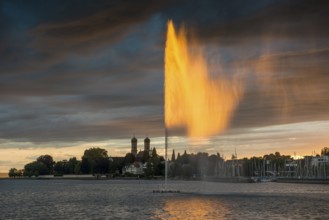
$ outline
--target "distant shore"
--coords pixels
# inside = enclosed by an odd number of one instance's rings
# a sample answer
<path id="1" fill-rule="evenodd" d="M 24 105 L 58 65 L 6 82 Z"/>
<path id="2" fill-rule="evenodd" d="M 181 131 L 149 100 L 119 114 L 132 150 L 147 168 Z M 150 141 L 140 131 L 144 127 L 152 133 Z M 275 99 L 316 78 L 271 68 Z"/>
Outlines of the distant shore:
<path id="1" fill-rule="evenodd" d="M 0 173 L 0 179 L 5 179 L 9 178 L 8 173 Z"/>
<path id="2" fill-rule="evenodd" d="M 8 174 L 2 173 L 0 177 L 0 181 L 3 180 L 164 180 L 164 177 L 159 176 L 152 178 L 147 178 L 135 176 L 127 177 L 122 176 L 113 178 L 105 175 L 94 175 L 90 174 L 82 175 L 64 175 L 62 176 L 46 175 L 27 177 L 23 177 L 9 178 Z M 229 183 L 251 183 L 255 182 L 248 177 L 208 177 L 204 179 L 169 179 L 172 180 L 177 180 L 188 181 L 192 180 L 197 181 L 218 182 Z M 275 179 L 275 182 L 282 183 L 288 183 L 309 184 L 329 184 L 329 178 L 281 178 L 279 177 Z"/>
<path id="3" fill-rule="evenodd" d="M 310 184 L 329 184 L 329 178 L 321 178 L 323 179 L 317 178 L 277 178 L 277 182 L 284 183 L 293 183 Z"/>
<path id="4" fill-rule="evenodd" d="M 131 176 L 127 177 L 123 176 L 117 177 L 111 177 L 104 175 L 96 175 L 88 174 L 82 175 L 84 174 L 80 175 L 65 175 L 61 176 L 47 175 L 34 176 L 30 177 L 25 176 L 21 177 L 16 177 L 14 178 L 7 175 L 1 178 L 0 179 L 1 180 L 150 180 L 163 180 L 164 178 L 165 177 L 157 176 L 153 178 L 147 178 L 135 176 Z"/>

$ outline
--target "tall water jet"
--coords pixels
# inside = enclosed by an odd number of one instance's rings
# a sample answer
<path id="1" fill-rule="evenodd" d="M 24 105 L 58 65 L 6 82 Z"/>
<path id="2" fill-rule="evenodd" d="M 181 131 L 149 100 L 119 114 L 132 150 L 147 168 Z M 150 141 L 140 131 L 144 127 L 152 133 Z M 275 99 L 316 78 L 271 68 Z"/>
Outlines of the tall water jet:
<path id="1" fill-rule="evenodd" d="M 197 47 L 190 48 L 185 29 L 182 28 L 176 33 L 173 23 L 170 19 L 168 24 L 165 52 L 165 63 L 164 98 L 165 102 L 164 107 L 165 117 L 165 188 L 167 188 L 167 174 L 168 170 L 167 166 L 168 160 L 167 156 L 168 140 L 168 128 L 179 127 L 186 129 L 188 136 L 193 138 L 198 137 L 207 137 L 221 133 L 227 128 L 233 112 L 239 102 L 241 95 L 241 84 L 233 80 L 228 80 L 223 76 L 215 78 L 210 77 L 208 65 L 203 52 L 196 44 L 192 44 Z"/>
<path id="2" fill-rule="evenodd" d="M 215 78 L 210 77 L 208 65 L 203 52 L 199 47 L 189 48 L 189 42 L 186 36 L 186 32 L 183 27 L 176 33 L 173 23 L 170 19 L 168 25 L 165 53 L 165 107 L 165 128 L 180 127 L 185 128 L 189 137 L 207 137 L 221 133 L 228 127 L 232 114 L 240 99 L 241 95 L 241 84 L 233 80 L 228 80 L 223 76 Z"/>

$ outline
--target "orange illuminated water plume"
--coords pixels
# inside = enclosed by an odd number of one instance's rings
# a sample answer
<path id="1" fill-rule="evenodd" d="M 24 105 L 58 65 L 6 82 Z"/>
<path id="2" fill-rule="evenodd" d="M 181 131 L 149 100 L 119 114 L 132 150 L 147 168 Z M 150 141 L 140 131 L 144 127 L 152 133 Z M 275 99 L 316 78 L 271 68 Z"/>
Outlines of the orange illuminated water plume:
<path id="1" fill-rule="evenodd" d="M 176 33 L 173 23 L 170 19 L 168 26 L 165 53 L 165 124 L 166 128 L 177 127 L 185 128 L 189 137 L 207 137 L 221 133 L 228 127 L 232 114 L 240 99 L 241 89 L 240 84 L 233 80 L 229 80 L 223 77 L 212 79 L 209 74 L 207 62 L 201 49 L 189 48 L 189 41 L 187 39 L 185 30 L 182 28 Z"/>

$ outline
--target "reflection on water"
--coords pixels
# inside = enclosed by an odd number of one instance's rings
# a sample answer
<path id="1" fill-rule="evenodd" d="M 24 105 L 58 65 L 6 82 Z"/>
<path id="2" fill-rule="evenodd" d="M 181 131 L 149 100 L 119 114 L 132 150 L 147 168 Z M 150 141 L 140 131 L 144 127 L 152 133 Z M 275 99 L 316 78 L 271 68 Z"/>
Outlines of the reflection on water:
<path id="1" fill-rule="evenodd" d="M 161 219 L 211 219 L 215 217 L 222 219 L 226 217 L 230 214 L 230 210 L 226 206 L 224 203 L 217 199 L 201 196 L 203 197 L 198 197 L 192 198 L 194 197 L 172 198 L 168 199 L 165 203 L 162 212 L 156 213 L 156 216 Z"/>

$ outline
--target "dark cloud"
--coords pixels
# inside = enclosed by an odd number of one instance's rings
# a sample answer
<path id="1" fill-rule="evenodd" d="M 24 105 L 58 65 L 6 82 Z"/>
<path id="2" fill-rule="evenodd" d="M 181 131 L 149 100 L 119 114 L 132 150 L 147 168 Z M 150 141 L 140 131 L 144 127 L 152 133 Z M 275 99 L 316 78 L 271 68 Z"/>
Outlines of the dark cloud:
<path id="1" fill-rule="evenodd" d="M 11 72 L 17 73 L 44 70 L 48 67 L 62 62 L 69 57 L 85 56 L 90 55 L 97 49 L 119 43 L 131 32 L 138 32 L 140 28 L 145 28 L 139 25 L 148 19 L 158 11 L 168 5 L 171 1 L 159 1 L 155 4 L 150 1 L 146 0 L 137 2 L 135 1 L 106 1 L 96 4 L 79 2 L 78 6 L 75 2 L 69 1 L 62 5 L 58 4 L 54 10 L 59 12 L 56 18 L 47 16 L 37 8 L 34 13 L 30 7 L 23 3 L 22 6 L 6 1 L 2 4 L 3 13 L 2 15 L 11 26 L 5 26 L 8 30 L 7 35 L 14 34 L 15 38 L 8 37 L 2 40 L 1 45 L 7 45 L 1 50 L 2 66 L 2 74 L 7 74 Z M 24 10 L 30 10 L 30 14 L 39 13 L 39 21 L 27 23 L 19 17 L 15 16 L 8 16 L 14 11 L 18 13 Z M 23 23 L 26 25 L 21 29 L 16 27 Z M 64 18 L 61 18 L 60 14 L 64 14 Z M 48 6 L 42 5 L 48 10 Z M 54 16 L 53 12 L 49 12 Z M 6 32 L 5 28 L 2 32 Z"/>
<path id="2" fill-rule="evenodd" d="M 255 39 L 259 43 L 264 37 L 273 38 L 271 40 L 285 39 L 302 40 L 306 40 L 327 39 L 329 34 L 327 26 L 329 4 L 326 0 L 321 0 L 313 4 L 308 0 L 302 1 L 279 1 L 275 3 L 265 5 L 257 10 L 254 10 L 244 16 L 238 16 L 225 22 L 213 22 L 212 24 L 200 26 L 197 30 L 198 36 L 205 40 L 214 41 L 219 43 L 222 45 L 236 45 L 240 46 L 249 42 L 255 43 Z"/>
<path id="3" fill-rule="evenodd" d="M 329 109 L 328 74 L 328 29 L 326 23 L 328 19 L 328 3 L 324 1 L 251 1 L 245 2 L 235 1 L 153 1 L 58 1 L 54 3 L 41 3 L 37 1 L 2 1 L 0 15 L 0 138 L 8 140 L 29 141 L 36 143 L 48 142 L 93 141 L 125 137 L 139 133 L 159 136 L 163 134 L 163 58 L 166 24 L 171 17 L 177 26 L 183 23 L 198 37 L 207 50 L 208 57 L 218 63 L 227 75 L 241 72 L 245 88 L 245 94 L 234 115 L 231 128 L 244 128 L 286 123 L 328 119 L 327 113 Z M 182 129 L 171 130 L 172 134 L 183 134 Z"/>
<path id="4" fill-rule="evenodd" d="M 129 117 L 130 113 L 136 115 L 137 108 L 134 109 L 122 108 L 117 111 L 99 112 L 85 112 L 61 115 L 48 114 L 40 115 L 37 119 L 31 118 L 15 117 L 15 120 L 7 121 L 2 121 L 2 126 L 0 129 L 0 133 L 7 139 L 26 142 L 42 143 L 47 142 L 61 142 L 84 141 L 98 141 L 107 140 L 113 138 L 120 138 L 130 136 L 134 134 L 141 135 L 149 134 L 150 135 L 156 135 L 162 132 L 163 129 L 162 116 L 150 108 L 145 107 L 140 110 L 150 115 L 145 115 L 141 112 L 137 113 L 140 117 Z"/>
<path id="5" fill-rule="evenodd" d="M 276 54 L 269 56 L 265 56 L 249 62 L 243 64 L 249 66 L 251 73 L 247 74 L 253 77 L 251 83 L 247 86 L 245 96 L 240 105 L 235 115 L 233 122 L 233 126 L 263 126 L 271 124 L 276 124 L 298 122 L 320 120 L 329 120 L 327 113 L 329 109 L 329 88 L 326 86 L 329 82 L 329 77 L 327 73 L 329 54 L 329 49 L 321 49 L 323 50 Z"/>

